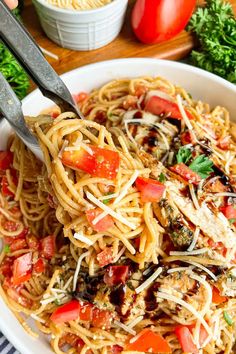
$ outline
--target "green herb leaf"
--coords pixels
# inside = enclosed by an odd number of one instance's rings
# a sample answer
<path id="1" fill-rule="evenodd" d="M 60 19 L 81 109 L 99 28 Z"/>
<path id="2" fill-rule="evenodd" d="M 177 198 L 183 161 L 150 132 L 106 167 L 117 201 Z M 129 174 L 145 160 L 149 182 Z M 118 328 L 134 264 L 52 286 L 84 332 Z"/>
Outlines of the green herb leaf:
<path id="1" fill-rule="evenodd" d="M 4 251 L 6 254 L 10 252 L 10 245 L 6 244 L 4 247 Z"/>
<path id="2" fill-rule="evenodd" d="M 178 151 L 178 152 L 176 156 L 177 162 L 180 163 L 185 163 L 185 164 L 191 159 L 192 155 L 191 151 L 190 149 L 185 147 L 181 147 Z"/>
<path id="3" fill-rule="evenodd" d="M 217 0 L 206 0 L 206 4 L 204 8 L 200 7 L 194 13 L 189 23 L 187 30 L 191 31 L 197 36 L 199 44 L 199 50 L 193 50 L 191 53 L 191 63 L 206 70 L 214 73 L 236 84 L 236 19 L 235 19 L 231 4 L 227 1 Z"/>
<path id="4" fill-rule="evenodd" d="M 159 182 L 164 183 L 166 181 L 166 177 L 162 172 L 159 176 Z"/>
<path id="5" fill-rule="evenodd" d="M 233 218 L 229 219 L 230 224 L 234 224 L 236 222 L 236 218 Z"/>
<path id="6" fill-rule="evenodd" d="M 105 204 L 108 204 L 111 200 L 113 198 L 110 198 L 106 199 L 102 201 L 104 205 Z M 114 193 L 112 192 L 110 192 L 105 195 L 110 195 Z"/>
<path id="7" fill-rule="evenodd" d="M 210 160 L 204 155 L 200 155 L 195 159 L 194 159 L 192 163 L 189 166 L 190 169 L 198 174 L 201 178 L 205 179 L 206 178 L 210 175 L 210 173 L 214 172 L 212 168 L 213 164 L 214 163 Z"/>
<path id="8" fill-rule="evenodd" d="M 55 299 L 54 302 L 58 307 L 60 304 L 60 300 L 59 299 Z"/>
<path id="9" fill-rule="evenodd" d="M 223 315 L 225 320 L 229 326 L 232 326 L 233 325 L 233 321 L 231 317 L 226 310 L 225 312 L 224 310 Z"/>

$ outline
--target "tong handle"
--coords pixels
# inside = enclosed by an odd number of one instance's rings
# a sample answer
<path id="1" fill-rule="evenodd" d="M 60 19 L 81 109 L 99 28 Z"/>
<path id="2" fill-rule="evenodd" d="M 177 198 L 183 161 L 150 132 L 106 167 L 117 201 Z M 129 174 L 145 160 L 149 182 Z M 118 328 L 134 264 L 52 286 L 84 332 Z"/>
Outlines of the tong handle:
<path id="1" fill-rule="evenodd" d="M 75 109 L 72 110 L 77 111 L 76 106 L 70 93 L 66 86 L 44 57 L 40 49 L 34 40 L 28 32 L 16 18 L 12 14 L 4 2 L 0 0 L 0 38 L 14 55 L 21 65 L 37 85 L 43 94 L 45 96 L 53 100 L 62 108 L 65 102 L 65 101 Z"/>

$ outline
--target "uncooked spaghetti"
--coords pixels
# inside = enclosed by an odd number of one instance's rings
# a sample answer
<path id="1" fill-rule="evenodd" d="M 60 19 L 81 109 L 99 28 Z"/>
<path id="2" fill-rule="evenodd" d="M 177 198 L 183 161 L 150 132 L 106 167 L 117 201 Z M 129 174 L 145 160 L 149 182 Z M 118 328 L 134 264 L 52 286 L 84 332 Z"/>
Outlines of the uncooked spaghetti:
<path id="1" fill-rule="evenodd" d="M 230 123 L 228 111 L 221 107 L 210 109 L 209 105 L 195 101 L 182 89 L 161 78 L 144 78 L 113 81 L 94 91 L 77 95 L 77 101 L 87 120 L 79 120 L 72 112 L 38 116 L 36 125 L 32 118 L 27 120 L 39 139 L 44 155 L 45 165 L 40 164 L 16 137 L 9 142 L 9 150 L 2 159 L 1 224 L 0 232 L 5 244 L 1 257 L 2 296 L 27 330 L 31 331 L 21 313 L 33 318 L 41 331 L 50 335 L 52 347 L 55 353 L 91 353 L 100 354 L 142 352 L 224 354 L 234 354 L 236 311 L 236 276 L 235 255 L 236 251 L 235 136 L 235 126 Z"/>
<path id="2" fill-rule="evenodd" d="M 92 10 L 97 8 L 102 7 L 110 3 L 113 0 L 45 0 L 51 5 L 66 9 L 81 11 L 88 10 Z"/>

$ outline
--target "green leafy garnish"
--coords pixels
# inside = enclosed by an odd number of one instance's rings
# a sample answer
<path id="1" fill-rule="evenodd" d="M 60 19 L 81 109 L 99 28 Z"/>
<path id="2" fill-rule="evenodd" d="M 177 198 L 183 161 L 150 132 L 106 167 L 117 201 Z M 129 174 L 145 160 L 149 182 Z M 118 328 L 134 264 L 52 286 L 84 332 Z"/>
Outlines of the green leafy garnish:
<path id="1" fill-rule="evenodd" d="M 200 45 L 198 50 L 193 50 L 191 53 L 191 63 L 199 67 L 216 74 L 236 84 L 236 20 L 230 3 L 225 1 L 217 0 L 206 0 L 206 6 L 203 8 L 199 7 L 193 15 L 188 26 L 187 30 L 193 32 L 197 37 Z"/>
<path id="2" fill-rule="evenodd" d="M 59 299 L 55 299 L 54 302 L 58 307 L 60 304 L 60 300 Z"/>
<path id="3" fill-rule="evenodd" d="M 104 205 L 105 204 L 108 204 L 111 200 L 111 198 L 109 199 L 109 198 L 102 201 Z M 110 192 L 105 195 L 110 195 L 114 193 L 112 192 Z"/>
<path id="4" fill-rule="evenodd" d="M 6 244 L 4 247 L 4 251 L 6 254 L 10 252 L 10 245 Z"/>
<path id="5" fill-rule="evenodd" d="M 225 320 L 229 326 L 232 326 L 233 325 L 233 321 L 231 317 L 226 310 L 225 312 L 224 310 L 223 315 Z"/>
<path id="6" fill-rule="evenodd" d="M 181 147 L 178 151 L 177 156 L 176 154 L 177 163 L 185 163 L 185 164 L 191 159 L 192 155 L 191 151 L 190 149 L 185 147 Z"/>
<path id="7" fill-rule="evenodd" d="M 159 176 L 159 182 L 164 183 L 166 181 L 166 177 L 162 172 Z"/>
<path id="8" fill-rule="evenodd" d="M 229 220 L 230 224 L 234 224 L 236 222 L 236 218 L 230 218 Z"/>
<path id="9" fill-rule="evenodd" d="M 213 162 L 207 158 L 203 153 L 202 155 L 200 155 L 195 159 L 192 162 L 189 166 L 190 169 L 195 172 L 203 179 L 207 178 L 208 177 L 210 173 L 214 172 L 212 168 L 213 164 Z"/>

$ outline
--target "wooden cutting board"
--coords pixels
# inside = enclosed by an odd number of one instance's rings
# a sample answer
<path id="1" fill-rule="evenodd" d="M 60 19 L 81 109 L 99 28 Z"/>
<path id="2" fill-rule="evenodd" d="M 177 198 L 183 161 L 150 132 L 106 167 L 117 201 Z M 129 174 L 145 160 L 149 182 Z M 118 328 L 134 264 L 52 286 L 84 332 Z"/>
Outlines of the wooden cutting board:
<path id="1" fill-rule="evenodd" d="M 159 44 L 151 45 L 146 45 L 139 42 L 135 37 L 132 32 L 130 24 L 130 13 L 132 6 L 133 0 L 130 3 L 127 13 L 126 19 L 122 30 L 119 36 L 110 44 L 102 48 L 92 51 L 87 51 L 83 52 L 70 50 L 60 47 L 47 38 L 40 26 L 35 10 L 30 0 L 26 0 L 23 12 L 23 21 L 26 26 L 40 46 L 59 56 L 59 60 L 57 60 L 47 57 L 48 60 L 55 70 L 60 74 L 83 65 L 100 61 L 119 58 L 138 57 L 146 57 L 167 59 L 174 60 L 178 60 L 186 57 L 194 46 L 194 39 L 190 34 L 185 31 L 182 32 L 173 39 Z M 230 0 L 233 6 L 235 12 L 236 14 L 236 0 Z M 199 4 L 203 1 L 199 0 Z"/>

